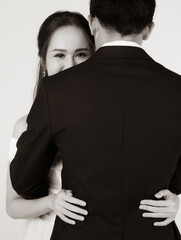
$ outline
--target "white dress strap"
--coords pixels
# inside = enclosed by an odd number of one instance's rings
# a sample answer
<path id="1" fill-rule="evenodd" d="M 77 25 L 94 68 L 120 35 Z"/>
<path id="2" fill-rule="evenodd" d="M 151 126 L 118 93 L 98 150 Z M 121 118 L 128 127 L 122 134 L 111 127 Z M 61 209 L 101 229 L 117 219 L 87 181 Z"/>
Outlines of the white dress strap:
<path id="1" fill-rule="evenodd" d="M 17 149 L 16 145 L 18 140 L 19 139 L 17 139 L 13 137 L 12 137 L 10 141 L 9 150 L 8 158 L 9 162 L 11 162 L 15 156 Z"/>

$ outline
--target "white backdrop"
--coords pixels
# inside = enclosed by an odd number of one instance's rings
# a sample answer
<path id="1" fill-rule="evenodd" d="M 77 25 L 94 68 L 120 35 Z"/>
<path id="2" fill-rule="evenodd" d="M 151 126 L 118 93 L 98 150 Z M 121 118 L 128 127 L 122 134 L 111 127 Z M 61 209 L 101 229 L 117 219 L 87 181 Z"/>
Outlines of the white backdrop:
<path id="1" fill-rule="evenodd" d="M 5 211 L 5 192 L 7 165 L 8 147 L 14 124 L 21 116 L 27 114 L 32 103 L 33 90 L 36 80 L 37 56 L 36 38 L 39 27 L 45 18 L 49 15 L 58 10 L 71 10 L 81 12 L 86 18 L 89 11 L 89 0 L 33 0 L 29 1 L 21 0 L 1 0 L 0 3 L 0 108 L 1 112 L 0 121 L 0 239 L 16 240 L 15 236 L 17 231 L 19 231 L 20 220 L 13 220 L 8 217 Z M 151 37 L 143 46 L 152 57 L 170 69 L 181 74 L 181 30 L 180 26 L 181 22 L 181 0 L 157 0 L 157 6 L 154 20 L 155 24 L 155 28 Z M 181 231 L 181 213 L 178 213 L 177 222 Z"/>

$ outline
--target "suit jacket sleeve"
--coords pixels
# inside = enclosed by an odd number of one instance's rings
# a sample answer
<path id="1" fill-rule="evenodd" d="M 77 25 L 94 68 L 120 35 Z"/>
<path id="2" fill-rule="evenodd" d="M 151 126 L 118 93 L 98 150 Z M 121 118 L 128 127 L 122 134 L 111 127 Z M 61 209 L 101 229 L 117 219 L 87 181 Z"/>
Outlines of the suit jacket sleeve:
<path id="1" fill-rule="evenodd" d="M 169 188 L 170 190 L 171 191 L 176 194 L 177 194 L 177 195 L 181 193 L 181 156 L 178 162 L 177 167 L 173 176 L 171 180 Z"/>
<path id="2" fill-rule="evenodd" d="M 21 135 L 17 143 L 17 151 L 15 156 L 10 166 L 10 174 L 13 187 L 18 194 L 27 199 L 39 198 L 48 195 L 48 187 L 47 176 L 55 155 L 57 152 L 57 148 L 53 141 L 51 127 L 51 123 L 49 106 L 47 93 L 46 90 L 46 79 L 42 79 L 42 84 L 34 102 L 27 118 L 27 122 L 28 126 L 26 131 Z"/>

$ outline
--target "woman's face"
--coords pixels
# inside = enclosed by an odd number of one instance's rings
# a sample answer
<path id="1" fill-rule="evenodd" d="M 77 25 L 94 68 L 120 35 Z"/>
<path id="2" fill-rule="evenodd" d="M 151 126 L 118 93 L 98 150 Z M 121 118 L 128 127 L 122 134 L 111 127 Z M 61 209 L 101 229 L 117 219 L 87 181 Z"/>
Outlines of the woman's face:
<path id="1" fill-rule="evenodd" d="M 80 28 L 73 26 L 64 26 L 66 27 L 62 27 L 55 31 L 50 40 L 46 56 L 46 69 L 49 76 L 52 75 L 81 63 L 87 60 L 91 55 L 90 45 L 86 36 Z"/>

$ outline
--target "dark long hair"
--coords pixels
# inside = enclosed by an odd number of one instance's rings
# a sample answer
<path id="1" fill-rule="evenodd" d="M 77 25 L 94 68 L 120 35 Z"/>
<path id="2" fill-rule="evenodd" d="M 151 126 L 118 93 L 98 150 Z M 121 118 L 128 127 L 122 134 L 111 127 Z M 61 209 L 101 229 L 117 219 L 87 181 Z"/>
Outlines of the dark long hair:
<path id="1" fill-rule="evenodd" d="M 40 59 L 38 70 L 38 77 L 35 89 L 34 95 L 37 95 L 36 94 L 39 89 L 41 82 L 42 78 L 47 75 L 46 68 L 45 70 L 46 55 L 50 40 L 53 34 L 58 28 L 66 26 L 75 26 L 81 29 L 85 34 L 90 45 L 90 48 L 92 55 L 94 51 L 94 40 L 89 28 L 88 22 L 84 17 L 84 16 L 79 13 L 75 12 L 63 11 L 58 11 L 49 16 L 43 23 L 41 26 L 39 31 L 37 41 L 38 39 L 38 55 Z"/>

